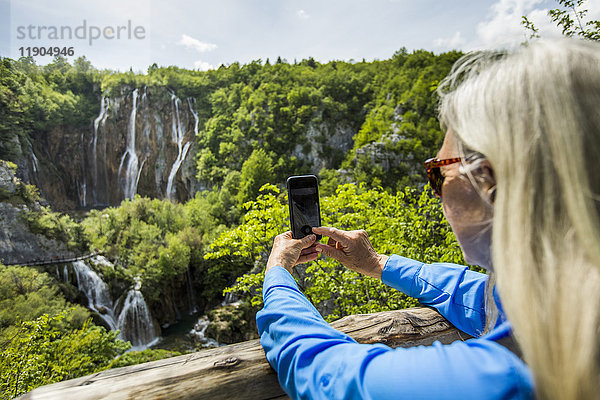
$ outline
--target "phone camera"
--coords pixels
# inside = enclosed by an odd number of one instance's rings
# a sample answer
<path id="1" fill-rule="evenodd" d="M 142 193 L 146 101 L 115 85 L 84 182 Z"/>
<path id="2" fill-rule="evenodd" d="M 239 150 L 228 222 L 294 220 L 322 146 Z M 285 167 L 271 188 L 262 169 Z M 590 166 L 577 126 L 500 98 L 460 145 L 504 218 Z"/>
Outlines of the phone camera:
<path id="1" fill-rule="evenodd" d="M 309 225 L 305 225 L 300 228 L 301 232 L 306 235 L 310 235 L 312 232 L 312 227 Z"/>

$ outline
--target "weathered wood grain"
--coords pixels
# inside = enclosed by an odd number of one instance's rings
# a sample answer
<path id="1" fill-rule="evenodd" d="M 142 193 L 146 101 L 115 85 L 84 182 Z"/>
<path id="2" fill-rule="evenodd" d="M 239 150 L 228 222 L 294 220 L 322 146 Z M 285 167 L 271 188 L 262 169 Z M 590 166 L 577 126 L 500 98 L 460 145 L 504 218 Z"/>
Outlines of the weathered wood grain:
<path id="1" fill-rule="evenodd" d="M 245 342 L 157 361 L 105 371 L 95 374 L 38 388 L 24 395 L 23 399 L 210 399 L 283 399 L 287 397 L 278 384 L 276 375 L 267 362 L 259 340 Z M 404 310 L 349 316 L 332 323 L 334 327 L 348 334 L 360 343 L 384 343 L 392 347 L 408 347 L 420 345 L 429 345 L 436 340 L 447 343 L 468 338 L 455 328 L 436 311 L 429 308 L 413 308 Z"/>

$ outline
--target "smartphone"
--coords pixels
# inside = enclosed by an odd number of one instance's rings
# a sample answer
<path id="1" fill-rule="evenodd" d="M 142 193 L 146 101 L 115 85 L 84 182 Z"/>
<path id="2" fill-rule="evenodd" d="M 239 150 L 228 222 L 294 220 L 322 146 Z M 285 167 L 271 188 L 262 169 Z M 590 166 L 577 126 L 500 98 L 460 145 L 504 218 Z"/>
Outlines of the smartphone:
<path id="1" fill-rule="evenodd" d="M 287 186 L 291 229 L 293 238 L 299 239 L 312 234 L 312 228 L 321 226 L 320 210 L 318 188 L 318 178 L 314 175 L 303 175 L 301 176 L 292 176 L 287 179 Z M 321 235 L 316 235 L 318 241 L 321 239 Z"/>

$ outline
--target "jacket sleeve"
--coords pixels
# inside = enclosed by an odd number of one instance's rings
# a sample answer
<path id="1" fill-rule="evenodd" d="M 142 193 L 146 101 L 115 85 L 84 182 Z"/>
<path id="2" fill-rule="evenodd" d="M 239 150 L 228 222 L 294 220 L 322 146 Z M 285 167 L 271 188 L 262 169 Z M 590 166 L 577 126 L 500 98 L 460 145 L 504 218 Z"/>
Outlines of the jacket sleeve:
<path id="1" fill-rule="evenodd" d="M 392 255 L 387 261 L 382 274 L 382 282 L 410 296 L 418 299 L 420 303 L 435 308 L 458 329 L 473 336 L 481 335 L 485 326 L 485 288 L 487 280 L 487 275 L 472 271 L 467 267 L 454 264 L 444 263 L 425 264 L 414 260 L 396 255 Z M 500 315 L 498 323 L 504 321 L 504 316 Z"/>
<path id="2" fill-rule="evenodd" d="M 266 274 L 263 288 L 264 308 L 257 313 L 257 324 L 267 359 L 276 372 L 281 386 L 293 399 L 384 399 L 399 398 L 422 399 L 485 399 L 532 398 L 532 385 L 527 368 L 511 353 L 503 347 L 490 340 L 476 339 L 444 346 L 437 342 L 432 346 L 393 349 L 381 344 L 369 345 L 356 343 L 351 337 L 332 328 L 298 289 L 292 276 L 282 267 L 274 267 Z"/>

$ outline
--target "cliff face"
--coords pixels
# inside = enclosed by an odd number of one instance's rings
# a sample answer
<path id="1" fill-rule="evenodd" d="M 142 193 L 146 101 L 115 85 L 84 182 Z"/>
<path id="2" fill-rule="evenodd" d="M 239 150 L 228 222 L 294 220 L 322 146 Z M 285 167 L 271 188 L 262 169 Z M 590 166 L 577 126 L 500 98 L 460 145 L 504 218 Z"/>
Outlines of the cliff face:
<path id="1" fill-rule="evenodd" d="M 19 174 L 25 180 L 39 187 L 43 197 L 55 208 L 64 209 L 99 207 L 117 205 L 124 199 L 138 195 L 184 201 L 200 188 L 195 177 L 194 155 L 196 134 L 198 130 L 198 120 L 193 98 L 182 100 L 164 88 L 143 88 L 131 89 L 124 88 L 119 97 L 106 97 L 101 99 L 99 113 L 88 129 L 82 131 L 66 126 L 34 134 L 27 150 L 22 152 L 28 161 L 19 164 Z"/>
<path id="2" fill-rule="evenodd" d="M 36 201 L 28 201 L 25 184 L 16 178 L 13 170 L 5 161 L 0 161 L 0 262 L 9 263 L 29 262 L 38 259 L 50 259 L 54 257 L 73 257 L 73 252 L 69 250 L 67 244 L 62 241 L 32 230 L 28 224 L 26 218 L 27 213 L 40 210 L 41 205 Z"/>
<path id="3" fill-rule="evenodd" d="M 181 99 L 165 87 L 147 87 L 133 88 L 123 87 L 119 96 L 100 98 L 98 114 L 85 130 L 69 126 L 61 126 L 32 134 L 30 138 L 14 137 L 14 141 L 1 144 L 16 148 L 19 178 L 38 187 L 43 198 L 56 210 L 66 211 L 119 205 L 121 201 L 137 194 L 149 197 L 184 202 L 207 187 L 197 180 L 195 156 L 199 149 L 197 138 L 200 124 L 195 98 Z M 355 130 L 343 123 L 332 127 L 324 122 L 318 124 L 309 124 L 306 128 L 304 145 L 297 145 L 292 155 L 308 164 L 316 174 L 322 167 L 331 168 L 340 162 L 348 150 L 352 148 Z"/>

